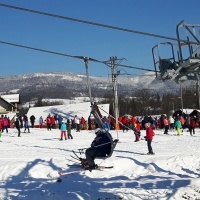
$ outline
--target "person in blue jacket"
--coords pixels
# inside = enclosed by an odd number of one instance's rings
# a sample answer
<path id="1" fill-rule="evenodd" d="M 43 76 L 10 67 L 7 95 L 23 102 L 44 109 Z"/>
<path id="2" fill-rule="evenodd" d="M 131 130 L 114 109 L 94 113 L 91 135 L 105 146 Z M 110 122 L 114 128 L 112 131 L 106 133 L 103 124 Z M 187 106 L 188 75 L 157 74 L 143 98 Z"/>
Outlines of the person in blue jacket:
<path id="1" fill-rule="evenodd" d="M 63 120 L 61 126 L 61 131 L 60 140 L 63 140 L 63 136 L 64 137 L 66 141 L 67 139 L 67 135 L 66 134 L 67 130 L 67 126 L 65 122 Z"/>
<path id="2" fill-rule="evenodd" d="M 61 128 L 61 127 L 63 119 L 61 115 L 59 115 L 57 119 L 59 127 L 60 130 Z"/>

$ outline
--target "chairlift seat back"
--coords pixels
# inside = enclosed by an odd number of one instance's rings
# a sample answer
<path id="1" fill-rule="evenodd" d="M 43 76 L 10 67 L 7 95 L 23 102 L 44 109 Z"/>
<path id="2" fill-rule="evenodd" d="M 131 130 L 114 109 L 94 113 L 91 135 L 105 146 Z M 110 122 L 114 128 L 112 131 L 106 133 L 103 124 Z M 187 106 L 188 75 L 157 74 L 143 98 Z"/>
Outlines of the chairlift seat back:
<path id="1" fill-rule="evenodd" d="M 111 150 L 109 154 L 105 156 L 101 157 L 95 157 L 95 159 L 106 159 L 112 156 L 114 150 L 119 140 L 117 139 L 113 140 L 113 141 L 111 145 Z"/>

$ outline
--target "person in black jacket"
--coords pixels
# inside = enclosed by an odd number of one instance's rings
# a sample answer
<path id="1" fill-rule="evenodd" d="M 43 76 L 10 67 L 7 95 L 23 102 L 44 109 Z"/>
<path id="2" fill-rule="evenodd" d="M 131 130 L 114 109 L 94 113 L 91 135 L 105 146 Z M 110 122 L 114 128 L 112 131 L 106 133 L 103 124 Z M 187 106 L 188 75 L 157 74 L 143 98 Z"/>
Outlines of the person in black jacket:
<path id="1" fill-rule="evenodd" d="M 18 137 L 22 137 L 20 135 L 21 131 L 20 130 L 21 125 L 19 120 L 17 116 L 15 119 L 15 126 L 18 131 Z"/>
<path id="2" fill-rule="evenodd" d="M 109 132 L 106 132 L 106 131 L 99 128 L 98 127 L 95 131 L 96 136 L 92 143 L 91 142 L 91 147 L 85 150 L 87 151 L 85 152 L 87 164 L 88 165 L 85 169 L 91 170 L 96 168 L 98 166 L 96 165 L 95 164 L 94 159 L 97 157 L 104 157 L 110 154 L 111 150 L 111 146 L 113 141 L 112 138 L 112 137 Z"/>
<path id="3" fill-rule="evenodd" d="M 34 128 L 35 118 L 34 114 L 33 116 L 32 114 L 30 118 L 31 126 L 33 128 Z"/>

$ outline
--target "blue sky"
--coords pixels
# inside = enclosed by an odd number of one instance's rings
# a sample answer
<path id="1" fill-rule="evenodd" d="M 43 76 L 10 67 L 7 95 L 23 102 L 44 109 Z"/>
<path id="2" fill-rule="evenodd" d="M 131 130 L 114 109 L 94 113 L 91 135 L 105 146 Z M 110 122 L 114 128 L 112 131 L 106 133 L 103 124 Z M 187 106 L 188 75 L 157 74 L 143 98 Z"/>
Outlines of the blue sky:
<path id="1" fill-rule="evenodd" d="M 0 41 L 8 42 L 76 56 L 84 56 L 96 59 L 100 61 L 107 61 L 110 57 L 115 56 L 120 59 L 124 59 L 121 64 L 137 67 L 150 69 L 154 70 L 152 54 L 151 51 L 153 46 L 159 43 L 169 41 L 165 39 L 147 36 L 140 34 L 131 33 L 65 20 L 22 11 L 0 6 Z M 191 24 L 200 24 L 200 16 L 199 12 L 200 4 L 200 0 L 166 0 L 87 0 L 4 0 L 0 0 L 0 4 L 6 4 L 44 12 L 98 23 L 115 26 L 132 30 L 176 38 L 176 26 L 182 19 Z M 72 72 L 85 73 L 84 61 L 80 60 L 21 48 L 0 44 L 0 67 L 1 71 L 0 76 L 5 76 L 21 74 L 30 74 L 36 72 Z M 93 62 L 89 62 L 89 74 L 96 76 L 107 76 L 111 74 L 110 68 L 106 65 Z M 122 67 L 118 67 L 121 73 L 136 74 L 144 73 L 144 71 Z"/>

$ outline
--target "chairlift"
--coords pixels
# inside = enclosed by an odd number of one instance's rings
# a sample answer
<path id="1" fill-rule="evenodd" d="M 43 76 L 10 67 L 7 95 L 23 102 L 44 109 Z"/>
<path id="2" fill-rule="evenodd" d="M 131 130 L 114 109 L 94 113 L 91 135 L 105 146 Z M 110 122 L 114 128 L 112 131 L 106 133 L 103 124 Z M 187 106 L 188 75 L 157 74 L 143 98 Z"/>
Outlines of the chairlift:
<path id="1" fill-rule="evenodd" d="M 101 114 L 99 109 L 96 103 L 92 101 L 91 89 L 89 80 L 88 65 L 88 60 L 90 60 L 90 58 L 84 57 L 82 57 L 85 63 L 86 72 L 87 80 L 87 84 L 89 92 L 89 96 L 91 105 L 91 110 L 90 115 L 93 115 L 98 126 L 103 132 L 105 132 L 109 138 L 111 142 L 111 148 L 110 153 L 105 156 L 101 157 L 95 157 L 95 159 L 106 159 L 111 157 L 117 144 L 119 140 L 118 138 L 113 140 L 112 136 L 111 135 L 108 130 L 105 129 L 102 122 L 101 117 L 100 119 Z M 83 149 L 78 149 L 80 155 L 87 149 L 85 148 Z M 104 145 L 106 144 L 101 144 Z"/>

